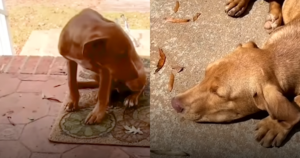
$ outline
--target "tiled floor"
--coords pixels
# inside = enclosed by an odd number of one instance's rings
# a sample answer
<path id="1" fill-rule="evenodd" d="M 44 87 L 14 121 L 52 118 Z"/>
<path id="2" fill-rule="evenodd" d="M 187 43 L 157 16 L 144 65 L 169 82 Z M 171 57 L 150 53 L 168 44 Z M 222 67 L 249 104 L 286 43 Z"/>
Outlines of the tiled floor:
<path id="1" fill-rule="evenodd" d="M 65 69 L 62 59 L 58 58 L 49 62 L 42 62 L 42 60 L 47 61 L 46 57 L 33 59 L 35 57 L 19 57 L 12 60 L 11 57 L 0 57 L 0 71 L 3 71 L 0 75 L 0 157 L 3 158 L 85 158 L 127 158 L 150 157 L 150 149 L 146 148 L 111 146 L 89 145 L 59 144 L 49 142 L 48 137 L 51 127 L 61 105 L 60 103 L 42 99 L 43 95 L 50 97 L 54 97 L 59 100 L 63 100 L 67 89 L 66 81 L 67 77 L 64 73 Z M 36 60 L 35 64 L 27 61 Z M 53 87 L 57 85 L 62 85 L 58 87 Z"/>

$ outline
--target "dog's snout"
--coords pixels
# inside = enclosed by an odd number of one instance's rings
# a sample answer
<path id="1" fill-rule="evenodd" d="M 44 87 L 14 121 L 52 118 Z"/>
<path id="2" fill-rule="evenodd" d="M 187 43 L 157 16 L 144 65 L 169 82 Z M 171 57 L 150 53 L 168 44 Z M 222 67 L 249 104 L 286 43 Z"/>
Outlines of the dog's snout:
<path id="1" fill-rule="evenodd" d="M 173 99 L 172 97 L 171 103 L 173 108 L 179 113 L 183 112 L 184 108 L 183 108 L 181 103 L 178 99 L 174 97 Z"/>

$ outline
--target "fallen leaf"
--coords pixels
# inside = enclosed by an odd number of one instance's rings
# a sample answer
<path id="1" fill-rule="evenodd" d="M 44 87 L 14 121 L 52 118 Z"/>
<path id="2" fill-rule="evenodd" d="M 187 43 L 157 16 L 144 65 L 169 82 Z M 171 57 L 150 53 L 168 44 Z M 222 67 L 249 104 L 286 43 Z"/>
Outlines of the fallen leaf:
<path id="1" fill-rule="evenodd" d="M 174 13 L 176 13 L 178 11 L 180 6 L 179 1 L 176 1 L 176 3 L 174 9 Z"/>
<path id="2" fill-rule="evenodd" d="M 7 118 L 10 124 L 14 126 L 15 126 L 15 122 L 14 124 L 11 120 L 11 116 L 7 116 Z"/>
<path id="3" fill-rule="evenodd" d="M 175 75 L 171 72 L 169 82 L 169 92 L 171 92 L 173 88 Z"/>
<path id="4" fill-rule="evenodd" d="M 29 118 L 28 119 L 32 122 L 36 119 Z"/>
<path id="5" fill-rule="evenodd" d="M 162 155 L 177 156 L 191 156 L 187 153 L 182 151 L 174 150 L 150 150 L 150 152 L 151 152 L 158 155 Z"/>
<path id="6" fill-rule="evenodd" d="M 60 83 L 59 85 L 56 85 L 53 87 L 57 87 L 61 86 Z"/>
<path id="7" fill-rule="evenodd" d="M 44 95 L 42 99 L 46 99 L 51 101 L 55 101 L 61 103 L 61 101 L 55 98 L 51 97 L 47 97 Z"/>
<path id="8" fill-rule="evenodd" d="M 65 83 L 61 84 L 59 84 L 54 86 L 54 87 L 58 87 L 64 85 Z"/>
<path id="9" fill-rule="evenodd" d="M 178 66 L 173 66 L 172 69 L 176 70 L 177 74 L 178 73 L 182 71 L 183 71 L 184 67 Z"/>
<path id="10" fill-rule="evenodd" d="M 6 116 L 6 113 L 5 113 L 3 114 L 2 115 L 2 116 Z"/>
<path id="11" fill-rule="evenodd" d="M 160 48 L 159 47 L 159 52 L 160 58 L 157 65 L 157 69 L 156 69 L 154 74 L 155 74 L 163 67 L 165 63 L 166 57 L 162 49 Z"/>
<path id="12" fill-rule="evenodd" d="M 202 13 L 196 13 L 193 17 L 193 21 L 195 22 L 201 14 Z"/>
<path id="13" fill-rule="evenodd" d="M 135 128 L 134 126 L 130 127 L 126 125 L 124 126 L 123 126 L 127 131 L 124 132 L 126 133 L 139 134 L 143 134 L 143 132 L 139 129 L 141 128 Z"/>
<path id="14" fill-rule="evenodd" d="M 167 21 L 165 22 L 178 23 L 186 23 L 192 21 L 190 19 L 186 19 L 174 18 L 165 18 L 163 19 Z"/>

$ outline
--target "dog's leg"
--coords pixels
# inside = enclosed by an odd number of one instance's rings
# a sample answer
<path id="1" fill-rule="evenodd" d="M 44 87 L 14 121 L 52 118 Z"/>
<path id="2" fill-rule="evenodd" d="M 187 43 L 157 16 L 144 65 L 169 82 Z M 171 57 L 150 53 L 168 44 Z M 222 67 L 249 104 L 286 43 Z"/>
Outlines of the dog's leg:
<path id="1" fill-rule="evenodd" d="M 278 90 L 277 86 L 273 85 L 266 85 L 263 89 L 258 92 L 254 97 L 255 102 L 258 107 L 263 110 L 267 110 L 269 116 L 258 123 L 256 134 L 256 140 L 260 142 L 262 146 L 267 147 L 275 146 L 277 147 L 281 145 L 289 133 L 292 129 L 300 120 L 300 113 L 299 109 L 295 106 Z"/>
<path id="2" fill-rule="evenodd" d="M 283 21 L 282 14 L 282 0 L 270 0 L 269 9 L 269 13 L 266 19 L 266 21 L 264 27 L 268 33 L 270 33 L 276 28 L 282 25 Z"/>
<path id="3" fill-rule="evenodd" d="M 67 60 L 68 78 L 69 93 L 69 97 L 67 103 L 66 102 L 65 107 L 66 111 L 74 111 L 78 109 L 78 104 L 80 96 L 79 94 L 77 82 L 77 68 L 78 66 L 76 62 L 69 60 Z"/>
<path id="4" fill-rule="evenodd" d="M 225 12 L 230 16 L 234 17 L 241 16 L 247 8 L 248 4 L 250 0 L 228 0 L 225 7 Z"/>
<path id="5" fill-rule="evenodd" d="M 90 114 L 87 117 L 85 121 L 86 124 L 91 124 L 100 123 L 104 117 L 106 113 L 106 111 L 108 107 L 110 96 L 112 84 L 112 78 L 110 74 L 109 70 L 105 69 L 101 69 L 99 76 L 99 87 L 98 96 L 98 100 L 94 108 Z"/>
<path id="6" fill-rule="evenodd" d="M 126 86 L 129 88 L 132 93 L 132 94 L 125 98 L 124 103 L 125 106 L 129 106 L 129 107 L 138 105 L 138 101 L 142 93 L 143 93 L 147 83 L 147 78 L 145 74 L 142 74 L 138 79 L 128 82 L 126 82 Z"/>

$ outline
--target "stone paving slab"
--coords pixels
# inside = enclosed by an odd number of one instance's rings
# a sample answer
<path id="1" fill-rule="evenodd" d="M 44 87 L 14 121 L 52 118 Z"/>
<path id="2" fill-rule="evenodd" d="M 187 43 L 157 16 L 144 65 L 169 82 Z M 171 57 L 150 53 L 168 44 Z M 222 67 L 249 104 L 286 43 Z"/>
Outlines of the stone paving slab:
<path id="1" fill-rule="evenodd" d="M 61 56 L 58 51 L 58 42 L 61 29 L 52 29 L 50 30 L 45 30 L 33 31 L 29 37 L 20 54 L 21 55 L 44 56 L 52 56 L 56 57 L 57 56 Z M 137 53 L 142 56 L 150 56 L 150 30 L 132 30 L 131 29 L 130 34 L 138 40 L 139 40 L 141 45 L 137 47 L 136 48 Z"/>
<path id="2" fill-rule="evenodd" d="M 22 73 L 30 64 L 23 63 L 21 67 L 19 63 L 15 62 L 18 66 L 9 64 L 4 66 L 5 72 L 0 72 L 0 158 L 87 158 L 85 157 L 94 158 L 132 158 L 132 154 L 135 158 L 150 157 L 150 148 L 115 146 L 93 145 L 64 144 L 58 143 L 52 143 L 47 140 L 54 121 L 58 113 L 61 108 L 62 104 L 57 102 L 42 99 L 42 96 L 53 97 L 59 100 L 63 100 L 66 94 L 68 88 L 66 82 L 68 77 L 63 73 L 57 74 L 53 74 L 50 72 L 55 72 L 60 67 L 48 67 L 48 73 L 41 75 L 34 72 L 31 74 L 26 74 Z M 10 66 L 21 68 L 16 72 L 10 72 Z M 3 67 L 3 56 L 0 56 L 0 67 Z M 5 60 L 13 61 L 13 56 L 9 57 L 5 56 Z M 40 67 L 44 67 L 44 64 L 37 64 L 35 69 Z M 27 61 L 29 57 L 25 57 L 20 61 Z M 55 61 L 56 57 L 51 59 Z M 40 60 L 45 57 L 40 57 Z"/>
<path id="3" fill-rule="evenodd" d="M 152 72 L 154 72 L 159 56 L 158 51 L 158 47 L 163 49 L 167 58 L 165 65 L 157 74 L 151 76 L 151 98 L 150 102 L 151 106 L 150 112 L 151 130 L 151 149 L 156 150 L 173 150 L 188 152 L 194 158 L 220 158 L 247 157 L 251 158 L 258 157 L 270 158 L 274 157 L 300 157 L 299 151 L 300 145 L 300 136 L 299 132 L 292 135 L 290 140 L 281 148 L 265 148 L 255 141 L 255 127 L 258 121 L 254 119 L 234 124 L 199 124 L 182 119 L 180 117 L 171 106 L 171 98 L 176 95 L 194 86 L 203 79 L 205 69 L 208 64 L 231 52 L 239 43 L 245 43 L 253 39 L 260 47 L 269 36 L 263 28 L 265 19 L 268 12 L 268 4 L 259 0 L 255 2 L 248 14 L 241 18 L 232 18 L 226 15 L 224 11 L 225 0 L 204 1 L 202 0 L 184 1 L 180 1 L 180 10 L 175 14 L 173 14 L 174 1 L 164 0 L 151 0 L 151 63 L 150 67 Z M 163 17 L 177 17 L 182 18 L 191 17 L 198 12 L 202 13 L 196 22 L 184 24 L 177 24 L 167 23 L 163 21 Z M 171 64 L 177 64 L 186 67 L 183 71 L 175 76 L 175 81 L 173 91 L 169 92 L 168 87 L 170 68 Z M 151 153 L 151 157 L 158 157 L 165 158 L 173 156 L 163 156 L 155 155 Z"/>

